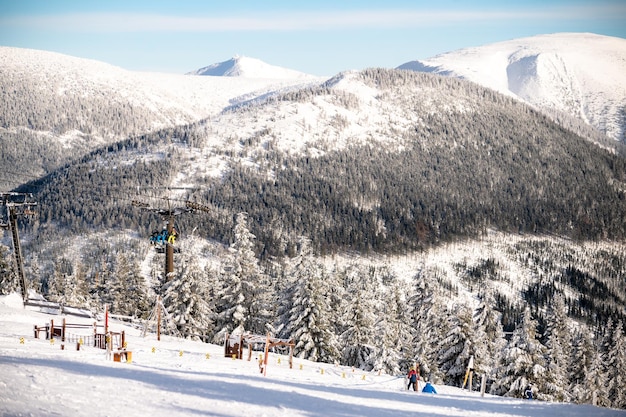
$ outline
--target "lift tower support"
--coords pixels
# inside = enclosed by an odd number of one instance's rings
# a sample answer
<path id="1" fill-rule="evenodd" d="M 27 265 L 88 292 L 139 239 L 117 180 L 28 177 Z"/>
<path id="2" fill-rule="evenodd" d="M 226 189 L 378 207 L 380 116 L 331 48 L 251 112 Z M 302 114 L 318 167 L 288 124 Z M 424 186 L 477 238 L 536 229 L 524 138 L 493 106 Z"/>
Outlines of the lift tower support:
<path id="1" fill-rule="evenodd" d="M 7 211 L 7 223 L 0 223 L 0 227 L 10 230 L 12 237 L 16 270 L 20 284 L 24 304 L 26 304 L 28 297 L 28 291 L 24 268 L 18 229 L 17 222 L 18 215 L 31 215 L 35 213 L 30 209 L 38 204 L 34 202 L 28 202 L 27 198 L 32 198 L 32 194 L 20 193 L 0 193 L 2 203 L 5 207 Z"/>

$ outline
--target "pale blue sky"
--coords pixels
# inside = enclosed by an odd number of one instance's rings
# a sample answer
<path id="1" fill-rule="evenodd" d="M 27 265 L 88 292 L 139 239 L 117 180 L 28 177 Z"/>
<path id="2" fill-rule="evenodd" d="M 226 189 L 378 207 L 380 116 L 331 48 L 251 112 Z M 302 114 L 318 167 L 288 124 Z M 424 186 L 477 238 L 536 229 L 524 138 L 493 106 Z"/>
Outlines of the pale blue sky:
<path id="1" fill-rule="evenodd" d="M 318 75 L 333 75 L 344 70 L 372 67 L 396 67 L 408 61 L 425 58 L 457 49 L 541 34 L 563 32 L 588 32 L 626 38 L 626 1 L 618 0 L 467 1 L 453 0 L 419 1 L 389 0 L 385 1 L 317 0 L 308 2 L 290 1 L 231 1 L 93 0 L 0 0 L 0 45 L 47 50 L 102 61 L 128 69 L 183 73 L 240 55 L 261 59 L 267 63 Z"/>

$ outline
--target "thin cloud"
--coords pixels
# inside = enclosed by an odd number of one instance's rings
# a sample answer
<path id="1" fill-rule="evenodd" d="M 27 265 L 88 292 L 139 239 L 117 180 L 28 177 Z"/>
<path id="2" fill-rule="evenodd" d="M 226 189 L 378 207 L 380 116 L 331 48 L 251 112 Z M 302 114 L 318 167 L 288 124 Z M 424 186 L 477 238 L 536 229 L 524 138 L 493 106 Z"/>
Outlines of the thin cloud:
<path id="1" fill-rule="evenodd" d="M 298 13 L 276 12 L 264 15 L 260 14 L 246 16 L 214 16 L 194 17 L 151 14 L 117 13 L 75 13 L 54 15 L 20 16 L 0 18 L 1 26 L 24 29 L 83 32 L 218 32 L 245 31 L 290 31 L 348 29 L 391 28 L 443 25 L 451 23 L 538 19 L 566 20 L 571 19 L 623 19 L 626 14 L 626 5 L 599 4 L 593 6 L 549 7 L 541 9 L 495 10 L 491 11 L 447 10 L 432 11 L 420 10 L 374 10 L 334 11 Z"/>

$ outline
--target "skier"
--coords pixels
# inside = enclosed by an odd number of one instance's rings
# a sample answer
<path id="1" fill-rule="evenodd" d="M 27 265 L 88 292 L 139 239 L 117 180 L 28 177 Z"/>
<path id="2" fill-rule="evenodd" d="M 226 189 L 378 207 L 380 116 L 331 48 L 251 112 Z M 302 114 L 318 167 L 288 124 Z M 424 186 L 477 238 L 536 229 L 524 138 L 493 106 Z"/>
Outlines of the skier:
<path id="1" fill-rule="evenodd" d="M 426 384 L 423 389 L 422 392 L 426 393 L 430 393 L 437 394 L 435 387 L 428 381 L 427 380 Z"/>
<path id="2" fill-rule="evenodd" d="M 412 384 L 414 392 L 415 391 L 417 391 L 417 387 L 418 375 L 415 369 L 415 367 L 411 367 L 411 368 L 407 376 L 409 380 L 408 387 L 407 385 L 407 390 L 409 390 Z"/>
<path id="3" fill-rule="evenodd" d="M 532 400 L 533 398 L 533 394 L 532 385 L 530 384 L 528 384 L 524 391 L 524 397 L 527 399 Z"/>

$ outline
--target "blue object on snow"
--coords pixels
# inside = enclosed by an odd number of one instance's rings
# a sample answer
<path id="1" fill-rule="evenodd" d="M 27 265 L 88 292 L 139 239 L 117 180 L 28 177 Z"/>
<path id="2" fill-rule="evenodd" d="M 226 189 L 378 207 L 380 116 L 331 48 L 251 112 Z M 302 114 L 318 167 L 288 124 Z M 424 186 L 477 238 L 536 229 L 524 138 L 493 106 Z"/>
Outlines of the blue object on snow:
<path id="1" fill-rule="evenodd" d="M 429 382 L 427 382 L 422 391 L 422 392 L 427 393 L 431 393 L 435 394 L 437 393 L 435 387 Z"/>

